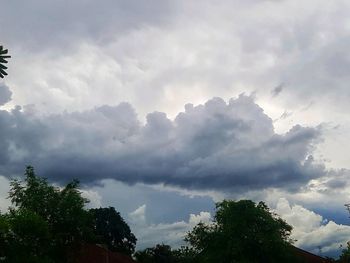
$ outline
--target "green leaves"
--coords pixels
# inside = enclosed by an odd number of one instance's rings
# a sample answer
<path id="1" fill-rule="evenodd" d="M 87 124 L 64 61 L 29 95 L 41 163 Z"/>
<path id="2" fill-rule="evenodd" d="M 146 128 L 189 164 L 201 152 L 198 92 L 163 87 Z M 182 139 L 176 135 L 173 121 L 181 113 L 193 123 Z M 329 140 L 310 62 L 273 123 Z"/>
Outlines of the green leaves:
<path id="1" fill-rule="evenodd" d="M 33 167 L 28 166 L 26 170 L 25 175 L 26 177 L 24 181 L 12 180 L 9 197 L 14 207 L 0 221 L 0 232 L 6 233 L 6 231 L 14 236 L 7 234 L 3 239 L 9 244 L 3 254 L 16 262 L 30 262 L 26 260 L 17 260 L 18 254 L 11 248 L 18 247 L 19 250 L 31 255 L 40 255 L 41 258 L 47 258 L 52 260 L 52 262 L 65 262 L 66 258 L 71 251 L 77 251 L 76 247 L 83 242 L 89 241 L 92 237 L 91 218 L 90 213 L 84 208 L 88 200 L 81 196 L 81 192 L 78 190 L 79 182 L 74 180 L 63 188 L 56 187 L 49 184 L 45 178 L 40 178 L 35 175 Z M 32 262 L 39 262 L 36 258 Z"/>
<path id="2" fill-rule="evenodd" d="M 276 215 L 270 211 L 268 207 L 262 202 L 256 204 L 250 200 L 233 201 L 231 200 L 225 200 L 217 204 L 216 209 L 215 221 L 211 224 L 200 223 L 187 235 L 186 240 L 197 252 L 201 262 L 297 262 L 293 256 L 290 249 L 292 240 L 290 238 L 292 227 Z"/>
<path id="3" fill-rule="evenodd" d="M 47 255 L 47 251 L 50 247 L 49 244 L 51 239 L 47 222 L 35 213 L 26 209 L 16 210 L 12 209 L 8 214 L 0 216 L 0 250 L 1 256 L 7 259 L 7 262 L 21 262 L 36 263 L 51 262 Z"/>
<path id="4" fill-rule="evenodd" d="M 115 251 L 131 255 L 134 251 L 136 243 L 136 238 L 125 221 L 120 215 L 112 206 L 108 208 L 104 208 L 90 209 L 90 212 L 93 218 L 93 226 L 95 234 L 97 237 L 97 242 L 100 243 L 106 244 L 111 251 Z"/>
<path id="5" fill-rule="evenodd" d="M 8 75 L 6 71 L 7 69 L 7 68 L 4 64 L 8 63 L 7 59 L 12 57 L 6 54 L 8 54 L 8 50 L 3 48 L 3 46 L 0 46 L 0 77 L 3 78 L 4 78 L 5 75 Z"/>
<path id="6" fill-rule="evenodd" d="M 141 251 L 137 251 L 134 256 L 138 262 L 143 263 L 195 263 L 200 262 L 195 259 L 196 253 L 190 248 L 186 247 L 182 247 L 176 250 L 172 250 L 170 246 L 163 244 L 157 244 L 156 246 L 151 248 L 147 248 Z"/>
<path id="7" fill-rule="evenodd" d="M 36 176 L 33 167 L 27 166 L 24 181 L 12 180 L 9 197 L 13 206 L 8 213 L 0 216 L 0 258 L 6 258 L 5 262 L 16 263 L 51 263 L 72 262 L 80 252 L 80 247 L 82 243 L 96 242 L 108 245 L 108 249 L 131 255 L 135 250 L 136 238 L 125 221 L 113 207 L 87 210 L 85 206 L 90 200 L 83 198 L 79 188 L 79 181 L 73 180 L 64 187 L 59 187 L 49 184 L 47 180 Z"/>

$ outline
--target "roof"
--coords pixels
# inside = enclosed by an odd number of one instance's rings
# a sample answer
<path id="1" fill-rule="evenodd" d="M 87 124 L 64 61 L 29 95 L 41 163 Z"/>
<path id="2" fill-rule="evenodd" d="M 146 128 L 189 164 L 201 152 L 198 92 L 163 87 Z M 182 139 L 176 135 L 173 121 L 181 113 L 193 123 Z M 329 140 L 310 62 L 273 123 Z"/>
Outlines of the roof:
<path id="1" fill-rule="evenodd" d="M 112 252 L 102 246 L 93 244 L 85 244 L 83 246 L 76 262 L 81 263 L 97 263 L 95 262 L 104 263 L 135 263 L 135 261 L 130 257 L 126 255 L 120 253 L 114 252 Z"/>
<path id="2" fill-rule="evenodd" d="M 306 263 L 326 263 L 330 262 L 329 260 L 317 255 L 311 253 L 296 247 L 293 247 L 295 251 L 297 256 L 301 257 Z"/>

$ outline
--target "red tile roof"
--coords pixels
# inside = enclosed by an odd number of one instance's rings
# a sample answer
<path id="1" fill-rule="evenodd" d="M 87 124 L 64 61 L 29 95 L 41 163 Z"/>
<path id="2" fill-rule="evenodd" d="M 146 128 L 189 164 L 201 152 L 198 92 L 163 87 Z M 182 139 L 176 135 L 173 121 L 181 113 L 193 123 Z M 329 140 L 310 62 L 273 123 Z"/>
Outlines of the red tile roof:
<path id="1" fill-rule="evenodd" d="M 296 253 L 296 255 L 303 259 L 305 262 L 306 263 L 329 263 L 330 261 L 324 258 L 306 251 L 296 247 L 294 247 L 294 249 Z"/>
<path id="2" fill-rule="evenodd" d="M 135 261 L 130 257 L 126 255 L 120 253 L 114 252 L 112 252 L 102 246 L 98 245 L 90 244 L 85 244 L 87 245 L 83 245 L 83 246 L 76 262 L 81 263 L 135 263 Z"/>

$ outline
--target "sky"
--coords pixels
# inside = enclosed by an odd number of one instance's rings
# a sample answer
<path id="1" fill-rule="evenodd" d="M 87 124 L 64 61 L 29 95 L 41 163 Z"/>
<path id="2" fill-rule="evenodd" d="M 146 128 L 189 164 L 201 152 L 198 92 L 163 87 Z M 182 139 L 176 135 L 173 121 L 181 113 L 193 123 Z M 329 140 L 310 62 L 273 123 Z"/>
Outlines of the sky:
<path id="1" fill-rule="evenodd" d="M 350 52 L 350 2 L 345 0 L 233 0 L 228 1 L 166 0 L 106 0 L 100 3 L 90 0 L 67 1 L 13 0 L 1 2 L 0 43 L 10 50 L 9 76 L 0 82 L 0 206 L 4 212 L 8 204 L 7 194 L 10 179 L 22 176 L 26 165 L 33 165 L 38 174 L 57 184 L 64 184 L 74 178 L 81 180 L 84 195 L 91 200 L 90 207 L 115 206 L 129 224 L 139 240 L 137 247 L 141 249 L 162 242 L 175 246 L 183 244 L 183 235 L 200 221 L 209 222 L 215 213 L 215 203 L 225 198 L 263 200 L 294 228 L 292 235 L 298 246 L 320 255 L 337 255 L 340 249 L 350 238 L 349 216 L 343 204 L 350 202 L 350 119 L 348 115 L 350 108 Z"/>

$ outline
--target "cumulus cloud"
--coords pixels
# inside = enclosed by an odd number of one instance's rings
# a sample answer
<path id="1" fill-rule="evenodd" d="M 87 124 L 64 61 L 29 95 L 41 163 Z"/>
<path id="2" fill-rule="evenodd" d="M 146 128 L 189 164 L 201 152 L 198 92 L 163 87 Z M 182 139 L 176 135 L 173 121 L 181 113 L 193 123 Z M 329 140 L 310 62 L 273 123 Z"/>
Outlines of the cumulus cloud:
<path id="1" fill-rule="evenodd" d="M 284 198 L 280 198 L 277 203 L 274 211 L 284 219 L 289 224 L 293 226 L 291 238 L 295 240 L 294 245 L 316 254 L 332 256 L 338 256 L 341 250 L 341 246 L 344 247 L 349 240 L 350 230 L 350 226 L 346 225 L 338 224 L 333 221 L 326 219 L 320 215 L 297 204 L 291 205 L 289 201 Z M 149 222 L 146 216 L 147 205 L 142 205 L 134 211 L 130 213 L 127 218 L 131 225 L 132 229 L 140 241 L 138 245 L 138 249 L 142 249 L 153 246 L 159 243 L 165 243 L 177 247 L 185 244 L 183 239 L 187 232 L 200 222 L 207 223 L 211 223 L 213 219 L 209 212 L 201 212 L 197 214 L 190 214 L 188 220 L 177 221 L 170 223 L 160 223 L 156 224 Z"/>
<path id="2" fill-rule="evenodd" d="M 219 98 L 215 98 L 202 105 L 195 106 L 187 104 L 184 112 L 179 113 L 174 120 L 168 119 L 165 113 L 159 112 L 148 114 L 146 123 L 141 125 L 133 108 L 127 102 L 114 107 L 104 106 L 88 111 L 39 116 L 18 107 L 10 112 L 1 111 L 0 119 L 2 130 L 0 172 L 8 176 L 17 172 L 26 164 L 33 164 L 42 176 L 58 180 L 77 178 L 85 182 L 97 182 L 103 179 L 110 178 L 129 183 L 143 182 L 149 184 L 160 183 L 196 189 L 259 189 L 268 187 L 295 188 L 325 174 L 324 166 L 315 162 L 311 154 L 320 134 L 320 128 L 295 126 L 286 133 L 281 135 L 275 133 L 272 121 L 254 101 L 252 97 L 242 95 L 227 102 Z"/>
<path id="3" fill-rule="evenodd" d="M 201 212 L 198 214 L 190 214 L 188 221 L 179 221 L 171 223 L 163 223 L 155 224 L 147 223 L 145 214 L 146 210 L 146 205 L 142 205 L 137 209 L 129 214 L 129 219 L 131 222 L 131 226 L 132 230 L 137 237 L 139 241 L 137 245 L 137 249 L 143 249 L 148 247 L 152 247 L 156 244 L 164 243 L 170 245 L 175 248 L 184 245 L 184 238 L 188 231 L 192 230 L 192 228 L 200 222 L 209 223 L 211 219 L 211 214 L 208 212 Z"/>
<path id="4" fill-rule="evenodd" d="M 146 218 L 145 213 L 146 209 L 146 205 L 145 204 L 141 206 L 134 211 L 129 214 L 130 217 L 133 223 L 137 225 L 142 225 L 146 224 Z"/>
<path id="5" fill-rule="evenodd" d="M 299 205 L 290 205 L 287 199 L 281 198 L 278 202 L 275 211 L 288 223 L 293 226 L 292 236 L 291 237 L 296 240 L 295 245 L 317 254 L 321 252 L 328 255 L 331 254 L 338 254 L 340 251 L 340 246 L 346 247 L 346 243 L 349 241 L 350 231 L 350 226 L 346 225 L 338 224 L 333 221 L 329 221 L 318 214 Z"/>
<path id="6" fill-rule="evenodd" d="M 327 134 L 329 139 L 317 150 L 331 162 L 326 162 L 329 167 L 348 167 L 347 150 L 349 142 L 343 134 L 349 134 L 350 130 L 348 99 L 349 95 L 347 70 L 349 66 L 348 52 L 349 40 L 348 16 L 350 5 L 348 1 L 311 0 L 307 2 L 300 0 L 270 1 L 222 1 L 221 5 L 203 0 L 200 4 L 188 1 L 139 1 L 138 5 L 132 1 L 126 4 L 121 1 L 106 1 L 102 6 L 85 0 L 83 5 L 80 0 L 68 5 L 65 1 L 58 1 L 53 5 L 40 1 L 30 1 L 24 4 L 17 1 L 8 1 L 1 6 L 4 14 L 0 17 L 2 42 L 10 49 L 12 57 L 9 75 L 6 80 L 13 92 L 13 105 L 35 104 L 39 112 L 85 111 L 100 105 L 114 105 L 126 100 L 135 107 L 142 119 L 148 113 L 155 110 L 167 112 L 172 119 L 186 102 L 201 103 L 216 95 L 226 99 L 244 92 L 256 92 L 260 103 L 273 119 L 277 119 L 284 111 L 293 112 L 293 118 L 281 119 L 275 123 L 276 129 L 285 132 L 295 124 L 310 125 L 331 121 L 343 125 L 339 131 Z M 271 89 L 280 83 L 284 83 L 286 88 L 271 101 Z"/>
<path id="7" fill-rule="evenodd" d="M 89 202 L 87 205 L 88 208 L 98 208 L 102 206 L 102 198 L 98 192 L 90 189 L 80 189 L 82 196 L 88 200 Z"/>

